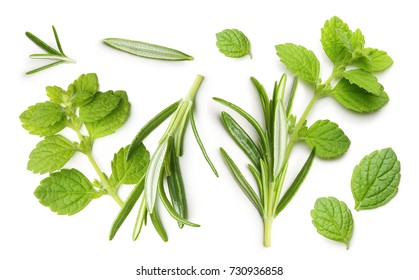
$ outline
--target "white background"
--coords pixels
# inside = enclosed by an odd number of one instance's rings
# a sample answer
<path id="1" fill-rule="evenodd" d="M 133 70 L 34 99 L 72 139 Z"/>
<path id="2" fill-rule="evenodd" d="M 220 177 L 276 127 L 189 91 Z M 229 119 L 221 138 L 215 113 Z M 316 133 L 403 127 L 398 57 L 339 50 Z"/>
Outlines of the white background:
<path id="1" fill-rule="evenodd" d="M 0 4 L 1 50 L 1 113 L 2 141 L 0 157 L 1 182 L 0 279 L 169 279 L 169 276 L 141 277 L 134 274 L 140 266 L 170 268 L 180 267 L 217 268 L 227 271 L 222 276 L 201 278 L 213 279 L 418 279 L 417 265 L 419 248 L 417 161 L 417 64 L 417 35 L 418 17 L 412 1 L 187 1 L 181 0 L 140 1 L 4 1 Z M 220 178 L 215 178 L 202 157 L 190 130 L 186 134 L 186 150 L 181 163 L 187 190 L 191 220 L 200 223 L 202 227 L 178 229 L 176 223 L 164 214 L 163 219 L 169 235 L 169 242 L 163 243 L 150 225 L 145 228 L 136 242 L 130 240 L 134 216 L 130 216 L 113 241 L 108 241 L 109 228 L 118 210 L 117 204 L 107 197 L 93 201 L 79 214 L 72 216 L 59 216 L 39 204 L 33 193 L 42 177 L 26 170 L 28 155 L 40 139 L 22 129 L 18 116 L 30 105 L 45 100 L 45 86 L 54 85 L 65 87 L 81 74 L 90 72 L 98 73 L 101 90 L 127 90 L 132 106 L 131 117 L 125 126 L 112 136 L 97 140 L 93 152 L 104 171 L 109 172 L 111 159 L 119 147 L 127 145 L 145 122 L 170 103 L 184 96 L 198 73 L 204 75 L 205 79 L 197 96 L 196 121 L 204 142 L 220 173 Z M 271 91 L 273 84 L 286 70 L 275 54 L 274 45 L 289 42 L 302 45 L 314 51 L 321 63 L 323 80 L 330 74 L 330 63 L 321 48 L 320 30 L 326 20 L 336 15 L 348 23 L 351 29 L 360 28 L 366 37 L 366 45 L 386 50 L 395 61 L 394 66 L 378 77 L 392 100 L 381 111 L 368 115 L 362 115 L 347 111 L 331 98 L 318 101 L 308 118 L 310 124 L 319 119 L 330 119 L 339 124 L 352 141 L 351 147 L 342 158 L 331 161 L 315 160 L 311 171 L 296 197 L 274 222 L 272 248 L 262 247 L 262 224 L 257 212 L 232 179 L 217 150 L 222 145 L 244 170 L 245 158 L 224 131 L 219 118 L 222 106 L 211 100 L 214 95 L 232 101 L 260 118 L 259 103 L 248 77 L 255 76 Z M 350 189 L 352 169 L 366 153 L 392 146 L 401 161 L 402 177 L 399 193 L 390 203 L 376 210 L 353 212 L 355 228 L 349 251 L 343 245 L 324 238 L 315 232 L 309 213 L 318 197 L 333 196 L 346 202 L 352 210 L 354 204 Z M 194 62 L 169 62 L 149 60 L 119 52 L 104 45 L 101 40 L 109 36 L 140 40 L 179 49 L 195 57 Z M 78 64 L 66 64 L 29 76 L 23 73 L 44 63 L 28 59 L 28 55 L 40 50 L 23 35 L 28 30 L 53 45 L 52 23 L 57 28 L 64 50 Z M 220 54 L 215 45 L 215 33 L 227 28 L 238 28 L 248 36 L 251 42 L 253 58 L 231 59 Z M 229 266 L 283 266 L 283 277 L 256 277 L 230 276 Z M 293 153 L 289 176 L 294 177 L 310 151 L 303 145 L 298 145 Z M 302 84 L 297 94 L 294 112 L 301 114 L 311 95 L 309 88 Z M 96 177 L 82 154 L 77 154 L 66 166 L 79 168 L 92 179 Z M 159 130 L 146 141 L 147 148 L 154 150 L 159 137 Z M 130 191 L 128 186 L 121 195 Z"/>

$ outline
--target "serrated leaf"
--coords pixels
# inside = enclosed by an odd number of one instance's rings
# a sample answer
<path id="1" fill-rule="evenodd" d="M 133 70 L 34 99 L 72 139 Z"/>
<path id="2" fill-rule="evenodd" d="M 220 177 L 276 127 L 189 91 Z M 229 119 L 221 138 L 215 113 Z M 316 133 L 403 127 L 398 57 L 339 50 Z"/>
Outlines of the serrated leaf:
<path id="1" fill-rule="evenodd" d="M 49 136 L 57 133 L 66 127 L 67 123 L 66 114 L 65 116 L 64 108 L 57 104 L 49 101 L 41 103 L 38 103 L 30 107 L 20 115 L 20 119 L 22 123 L 22 127 L 28 131 L 29 133 L 41 136 Z"/>
<path id="2" fill-rule="evenodd" d="M 47 86 L 46 89 L 46 93 L 47 95 L 50 99 L 50 101 L 55 103 L 60 104 L 62 103 L 65 95 L 66 95 L 66 91 L 64 91 L 61 87 L 55 86 Z"/>
<path id="3" fill-rule="evenodd" d="M 316 200 L 314 208 L 311 212 L 312 222 L 316 228 L 318 233 L 329 239 L 344 243 L 347 249 L 349 248 L 349 243 L 352 236 L 353 230 L 353 218 L 351 213 L 348 207 L 344 202 L 340 201 L 333 197 L 324 197 Z"/>
<path id="4" fill-rule="evenodd" d="M 60 215 L 72 215 L 77 213 L 87 206 L 90 201 L 97 196 L 97 191 L 92 186 L 89 180 L 80 172 L 75 169 L 63 169 L 60 171 L 52 174 L 48 177 L 42 180 L 39 186 L 34 193 L 39 200 L 41 204 L 50 208 L 54 212 Z"/>
<path id="5" fill-rule="evenodd" d="M 111 181 L 115 181 L 117 185 L 122 184 L 137 184 L 144 175 L 147 169 L 150 159 L 150 154 L 142 143 L 135 152 L 129 160 L 127 160 L 127 155 L 129 150 L 129 146 L 122 148 L 115 154 L 113 159 L 111 163 L 112 169 Z"/>
<path id="6" fill-rule="evenodd" d="M 112 111 L 116 109 L 122 97 L 118 94 L 114 94 L 114 91 L 109 91 L 104 93 L 100 92 L 96 93 L 93 100 L 87 104 L 83 106 L 81 106 L 79 111 L 80 119 L 84 122 L 93 122 L 98 121 L 110 114 Z"/>
<path id="7" fill-rule="evenodd" d="M 358 112 L 363 113 L 367 113 L 375 111 L 383 107 L 389 100 L 388 95 L 383 91 L 377 96 L 368 94 L 368 92 L 361 88 L 356 85 L 352 84 L 347 80 L 343 78 L 338 83 L 334 88 L 332 92 L 332 96 L 342 105 L 346 108 Z"/>
<path id="8" fill-rule="evenodd" d="M 314 53 L 312 51 L 308 50 L 302 46 L 295 45 L 295 44 L 288 43 L 286 44 L 277 45 L 276 48 L 277 54 L 281 60 L 281 61 L 293 74 L 301 79 L 314 85 L 318 82 L 319 78 L 320 68 L 320 64 Z"/>
<path id="9" fill-rule="evenodd" d="M 90 135 L 94 138 L 98 138 L 106 136 L 114 133 L 118 129 L 125 123 L 129 116 L 130 110 L 130 104 L 127 95 L 125 91 L 115 91 L 114 94 L 120 96 L 121 99 L 117 107 L 109 114 L 105 117 L 97 121 L 93 122 L 86 122 L 85 125 Z"/>
<path id="10" fill-rule="evenodd" d="M 336 64 L 341 63 L 350 55 L 347 48 L 346 43 L 350 40 L 352 36 L 352 32 L 349 28 L 348 25 L 339 18 L 335 16 L 326 21 L 321 31 L 321 41 L 324 50 L 326 54 L 332 62 Z M 342 39 L 342 34 L 343 36 L 345 40 Z"/>
<path id="11" fill-rule="evenodd" d="M 365 51 L 369 52 L 368 56 L 367 57 L 363 57 L 357 60 L 356 60 L 354 64 L 364 70 L 371 72 L 379 72 L 383 71 L 387 69 L 393 64 L 393 60 L 392 59 L 386 52 L 381 50 L 375 49 L 366 48 Z"/>
<path id="12" fill-rule="evenodd" d="M 350 40 L 351 45 L 353 50 L 356 51 L 362 51 L 363 47 L 364 48 L 365 43 L 365 39 L 360 29 L 356 29 L 355 32 L 353 32 L 351 37 Z"/>
<path id="13" fill-rule="evenodd" d="M 234 58 L 238 58 L 242 57 L 246 55 L 251 55 L 250 48 L 250 43 L 247 37 L 240 31 L 236 29 L 226 29 L 216 34 L 217 41 L 216 44 L 220 52 L 224 54 L 225 56 Z"/>
<path id="14" fill-rule="evenodd" d="M 99 87 L 97 75 L 94 73 L 87 74 L 83 74 L 69 86 L 69 92 L 71 89 L 72 95 L 72 100 L 71 98 L 72 103 L 78 106 L 84 105 L 90 102 L 94 97 Z"/>
<path id="15" fill-rule="evenodd" d="M 47 136 L 44 140 L 39 142 L 34 150 L 30 153 L 29 160 L 27 167 L 31 172 L 42 174 L 55 171 L 61 169 L 71 158 L 74 154 L 77 148 L 77 144 L 73 143 L 66 138 L 60 135 Z"/>
<path id="16" fill-rule="evenodd" d="M 301 137 L 309 146 L 311 149 L 315 148 L 315 152 L 318 157 L 327 159 L 331 158 L 335 158 L 340 156 L 347 151 L 350 145 L 350 141 L 343 131 L 339 128 L 337 124 L 328 120 L 319 120 L 312 125 Z"/>
<path id="17" fill-rule="evenodd" d="M 383 92 L 384 88 L 378 81 L 376 77 L 372 74 L 371 73 L 361 69 L 353 69 L 355 70 L 350 70 L 343 73 L 343 77 L 348 80 L 351 84 L 354 84 L 368 92 L 369 93 L 379 97 L 382 92 Z"/>
<path id="18" fill-rule="evenodd" d="M 385 204 L 393 198 L 397 193 L 401 175 L 400 172 L 400 163 L 397 158 L 397 156 L 391 148 L 384 149 L 375 151 L 364 157 L 358 165 L 354 169 L 351 182 L 352 193 L 355 200 L 355 209 L 358 210 L 371 209 L 376 208 Z"/>

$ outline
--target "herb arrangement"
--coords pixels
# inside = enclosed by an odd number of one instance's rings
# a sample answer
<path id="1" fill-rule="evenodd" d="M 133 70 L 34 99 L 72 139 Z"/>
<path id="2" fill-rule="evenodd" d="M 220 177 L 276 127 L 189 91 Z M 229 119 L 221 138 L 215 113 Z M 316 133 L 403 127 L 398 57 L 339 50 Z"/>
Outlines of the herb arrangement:
<path id="1" fill-rule="evenodd" d="M 302 46 L 289 43 L 277 45 L 276 50 L 281 62 L 297 77 L 288 95 L 286 95 L 286 74 L 275 84 L 271 100 L 265 89 L 255 78 L 251 78 L 259 97 L 265 123 L 260 124 L 255 118 L 238 106 L 220 98 L 213 98 L 217 101 L 240 114 L 257 133 L 258 138 L 254 140 L 228 113 L 222 112 L 221 117 L 226 130 L 250 160 L 249 169 L 255 180 L 257 187 L 253 188 L 225 150 L 221 148 L 221 153 L 230 171 L 242 190 L 259 212 L 264 224 L 264 245 L 268 248 L 271 244 L 271 229 L 273 220 L 281 213 L 298 191 L 309 171 L 315 155 L 324 159 L 337 158 L 347 151 L 350 145 L 350 140 L 335 122 L 328 120 L 319 120 L 308 126 L 307 118 L 314 104 L 323 97 L 331 96 L 346 108 L 361 113 L 366 113 L 378 110 L 388 102 L 389 98 L 374 73 L 386 70 L 393 62 L 386 52 L 373 48 L 365 48 L 365 40 L 361 30 L 352 31 L 339 17 L 333 17 L 324 24 L 321 33 L 321 41 L 325 52 L 333 64 L 333 70 L 330 76 L 323 82 L 320 76 L 320 63 L 314 53 Z M 290 165 L 289 159 L 294 146 L 298 142 L 304 142 L 311 148 L 311 153 L 291 184 L 285 190 L 284 185 L 287 171 Z M 313 90 L 313 97 L 299 118 L 291 113 L 299 79 L 310 85 Z"/>

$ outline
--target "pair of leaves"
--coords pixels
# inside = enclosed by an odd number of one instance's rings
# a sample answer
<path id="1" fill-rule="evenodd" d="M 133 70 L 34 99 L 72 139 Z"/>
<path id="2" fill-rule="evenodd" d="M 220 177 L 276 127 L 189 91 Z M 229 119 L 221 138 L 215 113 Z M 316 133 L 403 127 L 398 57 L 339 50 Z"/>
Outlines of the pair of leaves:
<path id="1" fill-rule="evenodd" d="M 355 200 L 355 209 L 360 210 L 373 209 L 384 205 L 392 199 L 397 193 L 400 180 L 400 163 L 397 158 L 397 156 L 391 148 L 384 149 L 375 151 L 363 158 L 359 164 L 355 167 L 352 175 L 351 184 L 352 193 Z M 313 224 L 319 233 L 327 238 L 340 242 L 345 243 L 348 249 L 350 239 L 353 231 L 353 218 L 351 212 L 344 202 L 340 201 L 332 197 L 327 198 L 318 198 L 311 213 Z"/>
<path id="2" fill-rule="evenodd" d="M 72 215 L 77 213 L 84 209 L 92 199 L 97 198 L 106 193 L 104 190 L 97 190 L 89 180 L 79 171 L 75 169 L 61 169 L 43 180 L 35 191 L 35 195 L 43 205 L 47 206 L 54 212 L 61 215 Z M 128 152 L 129 145 L 116 153 L 111 164 L 112 168 L 112 174 L 110 177 L 111 187 L 116 188 L 122 184 L 136 184 L 143 177 L 149 162 L 149 153 L 143 145 L 137 150 L 130 161 L 126 161 L 126 156 Z M 57 141 L 61 136 L 58 135 L 48 138 L 55 137 Z M 61 143 L 67 141 L 60 139 Z M 54 155 L 55 159 L 59 155 Z M 49 162 L 49 159 L 44 159 Z M 38 165 L 42 165 L 40 162 Z"/>

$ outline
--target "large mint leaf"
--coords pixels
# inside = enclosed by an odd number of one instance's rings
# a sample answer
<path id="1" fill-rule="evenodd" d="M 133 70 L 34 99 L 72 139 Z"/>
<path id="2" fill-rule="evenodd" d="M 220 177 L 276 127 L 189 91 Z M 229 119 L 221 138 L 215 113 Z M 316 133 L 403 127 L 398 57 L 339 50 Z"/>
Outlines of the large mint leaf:
<path id="1" fill-rule="evenodd" d="M 342 63 L 351 55 L 348 49 L 348 43 L 351 43 L 352 32 L 349 28 L 348 25 L 339 18 L 335 16 L 326 21 L 321 31 L 321 41 L 324 50 L 327 55 L 333 63 L 337 64 Z"/>
<path id="2" fill-rule="evenodd" d="M 356 60 L 354 64 L 362 69 L 363 69 L 370 72 L 380 72 L 385 70 L 390 67 L 393 63 L 392 59 L 386 52 L 381 50 L 375 49 L 366 48 L 365 51 L 369 53 L 367 57 L 363 57 L 357 60 Z"/>
<path id="3" fill-rule="evenodd" d="M 112 90 L 104 93 L 100 92 L 96 93 L 93 100 L 84 106 L 80 107 L 79 116 L 80 114 L 80 119 L 84 122 L 94 122 L 99 120 L 105 117 L 111 113 L 117 107 L 120 102 L 121 98 L 121 94 L 115 94 Z"/>
<path id="4" fill-rule="evenodd" d="M 150 160 L 150 154 L 142 143 L 135 152 L 127 162 L 127 155 L 129 150 L 129 146 L 122 148 L 115 154 L 111 164 L 112 169 L 111 182 L 116 186 L 120 184 L 137 184 L 144 175 L 147 170 L 148 165 Z"/>
<path id="5" fill-rule="evenodd" d="M 384 89 L 384 87 L 380 84 L 375 76 L 369 72 L 366 71 L 361 69 L 353 69 L 355 70 L 350 70 L 343 73 L 343 77 L 348 80 L 351 84 L 354 84 L 363 89 L 369 93 L 372 94 L 376 96 L 380 96 Z"/>
<path id="6" fill-rule="evenodd" d="M 319 120 L 312 125 L 309 129 L 300 136 L 310 147 L 311 149 L 315 148 L 315 152 L 318 157 L 327 159 L 330 158 L 335 158 L 340 156 L 347 151 L 350 145 L 350 141 L 343 131 L 339 128 L 337 124 L 332 122 L 328 120 Z"/>
<path id="7" fill-rule="evenodd" d="M 29 160 L 27 168 L 35 173 L 43 174 L 48 172 L 52 172 L 61 169 L 71 158 L 75 152 L 77 148 L 77 144 L 70 141 L 64 137 L 60 135 L 47 136 L 44 140 L 39 142 L 34 150 L 30 153 Z"/>
<path id="8" fill-rule="evenodd" d="M 353 218 L 351 213 L 348 207 L 344 202 L 340 201 L 333 197 L 324 197 L 316 200 L 314 208 L 311 212 L 312 222 L 316 228 L 318 233 L 329 239 L 344 243 L 347 249 L 349 248 L 349 243 L 352 236 L 353 230 Z"/>
<path id="9" fill-rule="evenodd" d="M 276 47 L 277 54 L 282 62 L 293 74 L 301 79 L 314 85 L 318 82 L 320 70 L 320 64 L 314 53 L 312 51 L 308 50 L 302 46 L 300 46 L 290 43 L 278 45 Z"/>
<path id="10" fill-rule="evenodd" d="M 343 78 L 338 83 L 334 88 L 332 92 L 332 96 L 342 105 L 346 108 L 357 112 L 366 113 L 375 111 L 383 107 L 389 100 L 388 95 L 383 91 L 377 96 L 370 94 L 365 90 Z"/>
<path id="11" fill-rule="evenodd" d="M 66 127 L 67 123 L 66 114 L 65 116 L 64 108 L 57 104 L 49 101 L 41 103 L 38 103 L 30 107 L 20 115 L 20 119 L 22 123 L 22 127 L 28 131 L 29 133 L 41 136 L 48 136 L 53 135 L 57 133 Z"/>
<path id="12" fill-rule="evenodd" d="M 60 171 L 52 174 L 48 177 L 41 181 L 40 185 L 34 192 L 35 196 L 39 199 L 40 203 L 50 208 L 54 212 L 61 215 L 72 215 L 77 213 L 83 209 L 92 199 L 98 196 L 98 192 L 93 187 L 87 178 L 81 173 L 75 169 L 63 169 Z"/>
<path id="13" fill-rule="evenodd" d="M 250 48 L 250 43 L 247 37 L 240 31 L 236 29 L 226 29 L 216 34 L 217 41 L 216 44 L 219 50 L 223 54 L 228 57 L 237 58 L 242 57 L 246 55 L 251 55 Z"/>
<path id="14" fill-rule="evenodd" d="M 378 150 L 364 157 L 358 165 L 354 169 L 351 182 L 352 193 L 355 200 L 355 209 L 358 210 L 371 209 L 376 208 L 385 204 L 393 198 L 397 193 L 401 175 L 400 172 L 400 164 L 394 151 L 390 148 L 385 148 L 387 149 Z"/>
<path id="15" fill-rule="evenodd" d="M 117 107 L 109 114 L 105 117 L 97 121 L 93 122 L 86 122 L 85 125 L 90 135 L 94 138 L 98 138 L 103 137 L 109 135 L 113 133 L 118 129 L 125 123 L 129 116 L 130 110 L 130 106 L 127 95 L 125 91 L 116 91 L 113 93 L 121 98 L 121 99 Z"/>
<path id="16" fill-rule="evenodd" d="M 97 75 L 94 72 L 89 74 L 84 74 L 82 75 L 70 85 L 68 90 L 72 96 L 71 100 L 74 105 L 80 106 L 84 105 L 90 102 L 94 97 L 99 87 Z"/>

